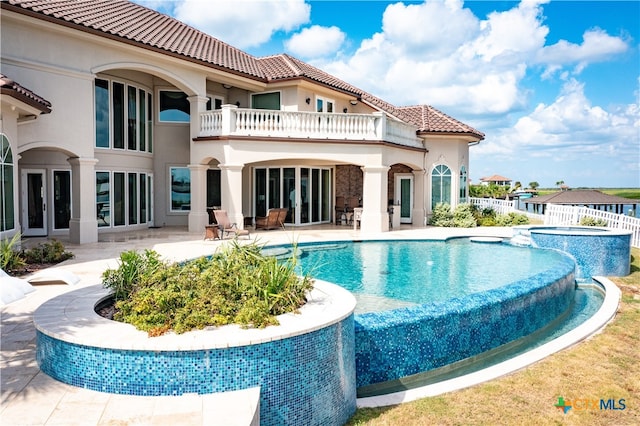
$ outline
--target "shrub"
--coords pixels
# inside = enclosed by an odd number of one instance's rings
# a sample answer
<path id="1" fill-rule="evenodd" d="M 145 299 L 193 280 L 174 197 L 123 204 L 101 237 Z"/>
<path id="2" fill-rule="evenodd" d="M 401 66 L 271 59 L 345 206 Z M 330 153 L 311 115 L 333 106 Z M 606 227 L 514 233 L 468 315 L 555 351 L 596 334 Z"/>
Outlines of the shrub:
<path id="1" fill-rule="evenodd" d="M 17 233 L 10 239 L 0 241 L 0 268 L 6 272 L 10 272 L 21 268 L 26 265 L 25 261 L 17 247 L 21 237 L 19 233 Z"/>
<path id="2" fill-rule="evenodd" d="M 524 214 L 513 212 L 511 212 L 505 215 L 498 215 L 496 218 L 496 226 L 509 226 L 529 224 L 529 218 Z"/>
<path id="3" fill-rule="evenodd" d="M 73 258 L 73 253 L 65 251 L 64 245 L 58 240 L 53 239 L 40 244 L 36 247 L 23 251 L 24 258 L 27 264 L 44 263 L 58 263 L 68 259 Z"/>
<path id="4" fill-rule="evenodd" d="M 454 227 L 468 228 L 475 227 L 477 226 L 477 221 L 475 216 L 476 208 L 472 204 L 466 203 L 457 206 L 454 212 L 453 217 Z"/>
<path id="5" fill-rule="evenodd" d="M 606 227 L 608 224 L 606 220 L 601 218 L 595 218 L 587 216 L 583 216 L 580 221 L 579 224 L 583 226 L 591 226 Z"/>
<path id="6" fill-rule="evenodd" d="M 249 327 L 263 327 L 277 323 L 276 315 L 295 311 L 306 302 L 306 294 L 312 287 L 312 280 L 309 276 L 299 277 L 296 273 L 297 259 L 293 257 L 281 263 L 276 258 L 263 256 L 261 247 L 254 243 L 242 245 L 234 241 L 209 258 L 201 258 L 181 264 L 160 262 L 157 252 L 149 251 L 144 253 L 126 252 L 121 255 L 119 269 L 105 271 L 103 278 L 106 285 L 118 294 L 114 319 L 131 324 L 153 336 L 171 330 L 180 333 L 209 326 L 217 326 L 234 323 Z"/>
<path id="7" fill-rule="evenodd" d="M 430 225 L 444 227 L 453 227 L 454 225 L 453 214 L 450 205 L 446 203 L 438 203 L 435 207 L 431 218 L 429 222 Z"/>

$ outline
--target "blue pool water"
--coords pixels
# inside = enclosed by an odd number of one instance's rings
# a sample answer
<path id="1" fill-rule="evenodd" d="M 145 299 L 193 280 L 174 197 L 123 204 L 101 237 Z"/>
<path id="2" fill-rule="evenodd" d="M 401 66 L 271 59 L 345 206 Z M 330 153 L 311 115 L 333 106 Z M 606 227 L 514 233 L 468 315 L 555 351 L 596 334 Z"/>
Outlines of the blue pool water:
<path id="1" fill-rule="evenodd" d="M 531 339 L 538 340 L 538 335 L 570 314 L 576 296 L 575 260 L 559 250 L 532 248 L 503 243 L 501 239 L 456 238 L 445 241 L 387 241 L 341 242 L 298 245 L 298 257 L 302 270 L 315 278 L 336 283 L 351 291 L 358 301 L 355 318 L 356 380 L 359 395 L 383 392 L 386 388 L 413 376 L 440 375 L 439 371 L 497 353 Z M 268 248 L 272 255 L 291 256 L 284 247 Z"/>
<path id="2" fill-rule="evenodd" d="M 504 244 L 479 244 L 471 242 L 466 238 L 445 241 L 376 241 L 317 244 L 306 246 L 301 244 L 299 259 L 303 272 L 310 272 L 313 277 L 340 285 L 353 293 L 358 300 L 357 313 L 381 311 L 408 306 L 444 301 L 501 287 L 531 277 L 564 261 L 565 256 L 555 250 L 536 250 Z"/>

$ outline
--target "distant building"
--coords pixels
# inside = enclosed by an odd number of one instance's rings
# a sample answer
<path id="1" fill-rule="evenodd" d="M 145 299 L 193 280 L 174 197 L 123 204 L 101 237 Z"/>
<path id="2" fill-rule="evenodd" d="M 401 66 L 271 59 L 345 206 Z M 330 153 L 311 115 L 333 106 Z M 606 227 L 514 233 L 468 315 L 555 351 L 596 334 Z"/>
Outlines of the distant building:
<path id="1" fill-rule="evenodd" d="M 480 178 L 481 185 L 483 185 L 487 186 L 491 184 L 493 184 L 501 186 L 511 186 L 512 184 L 512 180 L 508 178 L 498 175 L 492 175 L 492 176 Z"/>

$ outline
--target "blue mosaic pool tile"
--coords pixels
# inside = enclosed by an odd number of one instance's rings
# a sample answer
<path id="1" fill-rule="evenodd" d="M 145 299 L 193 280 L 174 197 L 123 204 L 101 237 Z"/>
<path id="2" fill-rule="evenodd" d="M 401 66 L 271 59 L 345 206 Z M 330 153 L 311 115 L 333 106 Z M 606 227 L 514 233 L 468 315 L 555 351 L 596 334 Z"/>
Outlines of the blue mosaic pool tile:
<path id="1" fill-rule="evenodd" d="M 532 333 L 566 311 L 571 305 L 575 292 L 575 262 L 567 256 L 560 264 L 532 277 L 507 286 L 443 302 L 407 307 L 391 311 L 361 314 L 355 316 L 356 374 L 358 387 L 384 382 L 427 371 L 476 355 Z"/>
<path id="2" fill-rule="evenodd" d="M 85 388 L 109 393 L 152 396 L 191 393 L 200 394 L 244 389 L 261 386 L 260 415 L 262 425 L 342 425 L 350 418 L 356 407 L 354 344 L 354 316 L 350 315 L 338 323 L 310 333 L 256 345 L 195 351 L 131 351 L 107 349 L 78 345 L 58 340 L 37 331 L 37 360 L 42 371 L 63 382 Z"/>
<path id="3" fill-rule="evenodd" d="M 589 279 L 594 276 L 627 276 L 630 272 L 630 257 L 631 233 L 614 233 L 605 231 L 583 235 L 577 233 L 546 233 L 541 229 L 531 229 L 531 243 L 536 247 L 555 249 L 568 253 L 575 258 L 577 264 L 576 279 Z"/>

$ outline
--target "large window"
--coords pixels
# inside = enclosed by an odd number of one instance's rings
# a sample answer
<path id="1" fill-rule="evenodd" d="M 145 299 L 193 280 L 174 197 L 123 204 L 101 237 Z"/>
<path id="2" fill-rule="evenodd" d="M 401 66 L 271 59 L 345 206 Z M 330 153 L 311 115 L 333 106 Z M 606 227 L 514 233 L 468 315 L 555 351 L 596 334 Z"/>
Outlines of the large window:
<path id="1" fill-rule="evenodd" d="M 190 170 L 186 167 L 170 167 L 171 202 L 170 211 L 190 211 Z"/>
<path id="2" fill-rule="evenodd" d="M 107 80 L 95 79 L 95 118 L 96 140 L 96 147 L 103 148 L 109 148 L 110 144 L 110 106 L 109 83 Z"/>
<path id="3" fill-rule="evenodd" d="M 5 135 L 0 135 L 0 175 L 2 179 L 2 183 L 0 186 L 0 231 L 4 231 L 14 229 L 15 225 L 14 210 L 14 170 L 12 152 L 9 142 Z"/>
<path id="4" fill-rule="evenodd" d="M 152 222 L 151 200 L 152 184 L 152 176 L 146 173 L 98 171 L 96 175 L 96 196 L 98 227 L 115 227 L 149 223 Z"/>
<path id="5" fill-rule="evenodd" d="M 280 92 L 270 92 L 272 93 L 255 94 L 251 96 L 252 104 L 252 108 L 257 109 L 280 110 L 281 106 L 280 97 Z"/>
<path id="6" fill-rule="evenodd" d="M 439 203 L 451 204 L 451 171 L 446 165 L 438 165 L 433 169 L 432 174 L 431 183 L 432 201 L 431 205 L 432 209 Z"/>
<path id="7" fill-rule="evenodd" d="M 150 91 L 135 86 L 130 84 L 102 79 L 96 79 L 94 91 L 95 95 L 95 147 L 100 148 L 126 149 L 135 151 L 152 152 L 152 115 L 151 111 L 152 99 Z"/>
<path id="8" fill-rule="evenodd" d="M 463 165 L 460 170 L 459 194 L 459 203 L 466 203 L 467 201 L 467 172 L 465 166 Z"/>
<path id="9" fill-rule="evenodd" d="M 71 172 L 67 170 L 57 170 L 53 172 L 54 209 L 54 229 L 68 229 L 71 212 Z"/>
<path id="10" fill-rule="evenodd" d="M 181 122 L 188 123 L 190 120 L 190 104 L 185 93 L 178 91 L 161 90 L 159 93 L 159 121 L 164 122 Z"/>
<path id="11" fill-rule="evenodd" d="M 108 227 L 111 223 L 111 212 L 110 197 L 111 193 L 110 188 L 110 176 L 109 172 L 96 172 L 96 210 L 98 225 L 100 227 Z"/>

